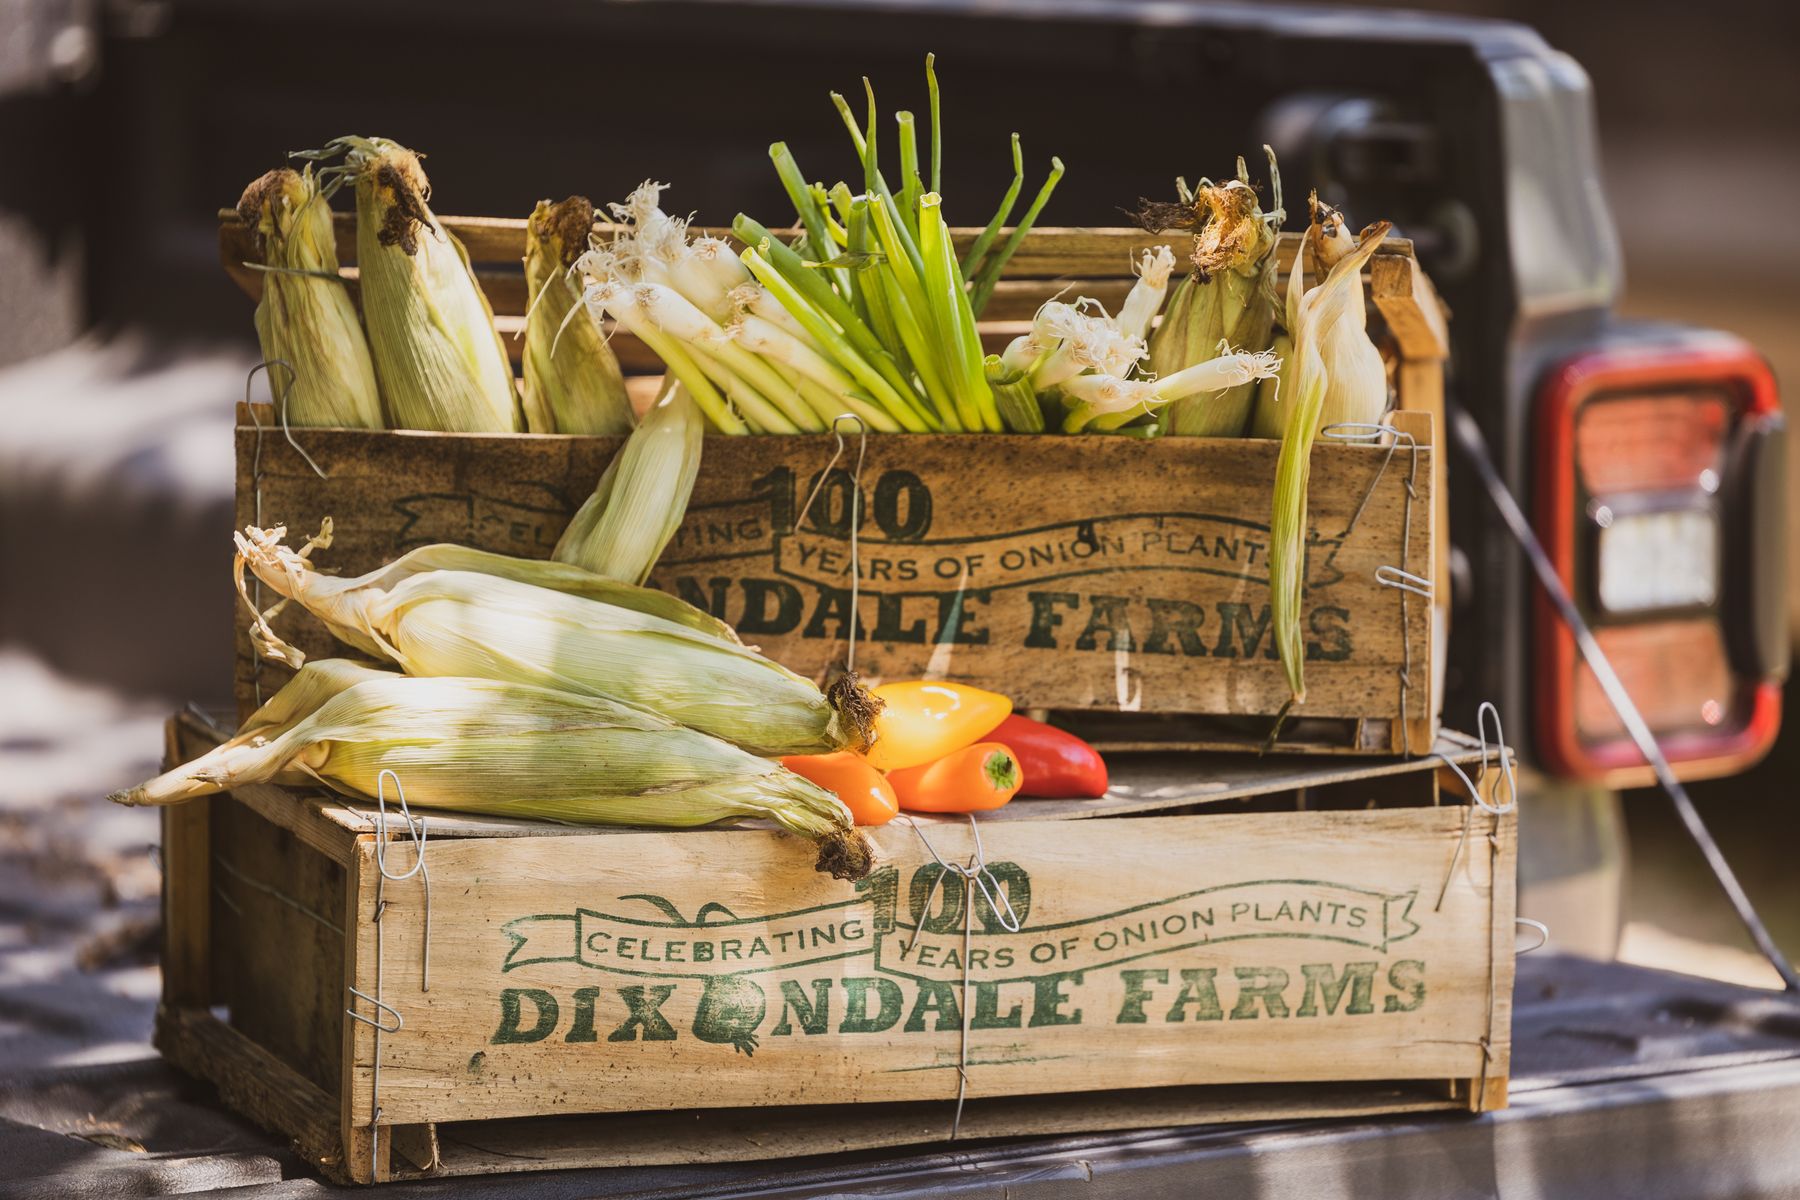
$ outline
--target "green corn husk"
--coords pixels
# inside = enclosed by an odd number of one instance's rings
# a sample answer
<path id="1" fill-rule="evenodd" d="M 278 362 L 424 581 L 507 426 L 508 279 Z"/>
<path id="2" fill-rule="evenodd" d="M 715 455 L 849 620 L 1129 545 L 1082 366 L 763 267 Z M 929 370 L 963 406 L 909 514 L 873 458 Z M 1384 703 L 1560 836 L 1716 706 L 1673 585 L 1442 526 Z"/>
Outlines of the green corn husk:
<path id="1" fill-rule="evenodd" d="M 382 771 L 395 773 L 410 808 L 445 808 L 499 816 L 587 824 L 687 828 L 763 817 L 794 833 L 823 843 L 820 867 L 851 877 L 868 872 L 869 850 L 853 832 L 851 814 L 835 795 L 767 760 L 661 717 L 609 700 L 489 679 L 391 677 L 357 682 L 262 742 L 227 745 L 111 799 L 130 806 L 171 804 L 253 783 L 320 784 L 365 801 L 385 790 L 391 804 L 399 798 L 395 786 L 380 787 Z"/>
<path id="2" fill-rule="evenodd" d="M 288 682 L 244 721 L 234 736 L 222 745 L 229 747 L 271 737 L 315 711 L 332 698 L 358 684 L 374 679 L 398 678 L 397 672 L 349 659 L 333 658 L 306 662 Z"/>
<path id="3" fill-rule="evenodd" d="M 1265 215 L 1240 158 L 1237 178 L 1218 185 L 1202 184 L 1187 205 L 1145 205 L 1146 224 L 1195 226 L 1194 270 L 1174 287 L 1160 324 L 1149 339 L 1149 369 L 1158 378 L 1216 357 L 1226 350 L 1260 352 L 1270 348 L 1278 305 L 1274 255 L 1280 219 L 1279 178 L 1271 152 L 1270 165 L 1276 191 L 1276 208 Z M 1243 436 L 1250 418 L 1257 387 L 1252 383 L 1171 403 L 1163 420 L 1168 433 L 1193 436 Z"/>
<path id="4" fill-rule="evenodd" d="M 829 698 L 811 683 L 751 650 L 644 613 L 491 575 L 441 569 L 408 576 L 388 586 L 333 579 L 316 572 L 304 555 L 280 544 L 281 531 L 269 533 L 251 527 L 237 537 L 239 572 L 246 565 L 275 592 L 297 601 L 335 631 L 354 630 L 353 645 L 372 646 L 411 675 L 493 678 L 614 699 L 644 708 L 762 755 L 815 754 L 869 745 L 875 703 L 849 675 L 834 683 Z M 301 658 L 256 614 L 254 638 L 260 651 L 296 665 Z"/>
<path id="5" fill-rule="evenodd" d="M 1366 331 L 1367 309 L 1360 270 L 1344 278 L 1342 292 L 1332 301 L 1336 313 L 1321 325 L 1324 329 L 1320 351 L 1325 366 L 1327 383 L 1319 419 L 1321 430 L 1337 423 L 1379 423 L 1388 407 L 1387 371 L 1380 352 Z M 1323 204 L 1311 198 L 1312 220 L 1320 266 L 1329 273 L 1342 258 L 1359 252 L 1363 242 L 1348 233 L 1342 214 Z M 1365 239 L 1373 230 L 1364 230 Z"/>
<path id="6" fill-rule="evenodd" d="M 599 576 L 639 585 L 647 581 L 658 558 L 681 525 L 700 465 L 705 424 L 700 411 L 682 386 L 677 383 L 648 413 L 607 467 L 594 492 L 576 513 L 551 555 L 557 561 L 581 567 Z"/>
<path id="7" fill-rule="evenodd" d="M 1284 371 L 1293 387 L 1278 457 L 1270 524 L 1269 568 L 1273 638 L 1291 690 L 1290 706 L 1304 702 L 1304 639 L 1300 629 L 1303 598 L 1310 455 L 1330 382 L 1331 365 L 1323 354 L 1334 338 L 1334 327 L 1347 319 L 1349 309 L 1362 303 L 1359 274 L 1391 227 L 1385 221 L 1366 230 L 1357 248 L 1344 254 L 1330 269 L 1324 281 L 1310 291 L 1304 291 L 1305 245 L 1295 259 L 1289 278 L 1287 318 L 1293 339 L 1292 369 Z M 1317 225 L 1308 229 L 1308 242 L 1316 241 L 1320 232 Z"/>
<path id="8" fill-rule="evenodd" d="M 363 327 L 339 271 L 331 212 L 309 164 L 302 173 L 284 168 L 268 172 L 246 187 L 236 209 L 254 234 L 261 256 L 263 291 L 255 311 L 255 324 L 264 361 L 288 363 L 293 373 L 279 371 L 271 377 L 271 388 L 284 407 L 279 416 L 290 425 L 379 429 L 384 426 L 375 372 Z"/>
<path id="9" fill-rule="evenodd" d="M 376 374 L 394 428 L 461 433 L 516 432 L 522 428 L 517 390 L 505 350 L 460 240 L 440 226 L 428 205 L 429 185 L 416 154 L 391 140 L 348 137 L 335 140 L 325 150 L 345 153 L 343 171 L 355 178 L 357 217 L 357 249 L 363 308 Z"/>
<path id="10" fill-rule="evenodd" d="M 730 624 L 669 593 L 607 578 L 565 563 L 515 557 L 450 543 L 438 543 L 416 548 L 385 566 L 357 577 L 333 580 L 333 586 L 387 588 L 410 576 L 437 570 L 468 572 L 494 576 L 633 610 L 733 644 L 742 644 Z M 335 637 L 381 660 L 389 661 L 387 649 L 358 629 L 327 623 Z M 303 558 L 314 548 L 329 548 L 333 537 L 333 522 L 327 517 L 320 531 L 297 555 Z M 286 656 L 270 647 L 265 653 L 286 662 Z M 273 536 L 284 536 L 285 530 L 277 529 Z M 300 661 L 288 664 L 299 668 Z"/>
<path id="11" fill-rule="evenodd" d="M 525 332 L 522 399 L 527 430 L 536 433 L 608 435 L 629 433 L 636 422 L 618 363 L 602 332 L 589 316 L 568 270 L 587 247 L 595 209 L 585 197 L 571 196 L 557 204 L 541 200 L 528 220 L 524 268 L 530 302 Z"/>
<path id="12" fill-rule="evenodd" d="M 1276 377 L 1258 381 L 1250 432 L 1252 438 L 1279 439 L 1284 436 L 1288 415 L 1294 408 L 1288 390 L 1293 374 L 1289 367 L 1293 354 L 1293 343 L 1289 335 L 1284 332 L 1276 335 L 1270 348 L 1282 364 Z"/>

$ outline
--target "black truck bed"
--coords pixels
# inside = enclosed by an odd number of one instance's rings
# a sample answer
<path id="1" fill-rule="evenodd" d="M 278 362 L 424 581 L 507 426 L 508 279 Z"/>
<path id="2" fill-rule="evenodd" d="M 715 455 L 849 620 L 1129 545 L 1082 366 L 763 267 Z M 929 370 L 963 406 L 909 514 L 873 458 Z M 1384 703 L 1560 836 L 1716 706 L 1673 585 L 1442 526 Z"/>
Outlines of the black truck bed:
<path id="1" fill-rule="evenodd" d="M 1273 1123 L 945 1145 L 897 1154 L 864 1154 L 718 1166 L 543 1173 L 388 1185 L 383 1195 L 522 1198 L 713 1196 L 1192 1196 L 1269 1197 L 1319 1193 L 1383 1198 L 1470 1196 L 1774 1197 L 1800 1195 L 1800 1000 L 1711 981 L 1545 953 L 1520 960 L 1511 1108 L 1485 1117 L 1433 1116 Z M 0 1090 L 0 1196 L 220 1195 L 253 1199 L 321 1196 L 338 1190 L 311 1176 L 283 1144 L 222 1110 L 204 1087 L 147 1057 L 110 1065 L 49 1069 L 10 1079 Z"/>

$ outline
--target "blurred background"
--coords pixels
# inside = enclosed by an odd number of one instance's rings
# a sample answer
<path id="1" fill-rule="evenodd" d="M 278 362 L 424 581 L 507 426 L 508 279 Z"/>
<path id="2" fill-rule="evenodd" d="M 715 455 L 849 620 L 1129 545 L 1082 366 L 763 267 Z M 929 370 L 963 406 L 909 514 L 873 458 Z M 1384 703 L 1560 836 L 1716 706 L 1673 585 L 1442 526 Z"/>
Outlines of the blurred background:
<path id="1" fill-rule="evenodd" d="M 548 0 L 522 5 L 322 0 L 302 6 L 199 0 L 0 0 L 0 996 L 0 1070 L 140 1054 L 155 993 L 156 815 L 106 805 L 105 793 L 152 773 L 161 754 L 161 721 L 174 706 L 229 702 L 232 409 L 257 358 L 249 303 L 219 268 L 215 214 L 284 154 L 345 133 L 386 134 L 427 152 L 439 212 L 524 216 L 541 196 L 619 198 L 646 176 L 675 182 L 666 204 L 712 222 L 784 207 L 762 148 L 784 136 L 813 173 L 845 173 L 845 147 L 825 92 L 854 90 L 865 69 L 894 100 L 917 83 L 916 43 L 939 49 L 947 120 L 946 175 L 984 196 L 1000 192 L 1008 166 L 992 128 L 1020 128 L 1033 180 L 1052 151 L 1071 171 L 1044 219 L 1049 224 L 1117 224 L 1117 207 L 1231 163 L 1207 132 L 1209 108 L 1255 93 L 1258 63 L 1212 61 L 1148 23 L 1084 40 L 1050 33 L 1057 3 L 1032 4 L 1047 22 L 963 27 L 942 39 L 891 5 L 868 26 L 866 54 L 814 47 L 809 10 L 750 9 L 652 37 L 655 5 L 591 6 Z M 1787 208 L 1799 191 L 1800 7 L 1774 0 L 1592 4 L 1483 0 L 1412 8 L 1522 22 L 1580 62 L 1595 85 L 1603 183 L 1624 245 L 1623 312 L 1734 331 L 1759 346 L 1790 396 L 1800 396 L 1800 227 Z M 1597 917 L 1633 960 L 1749 982 L 1771 983 L 1657 793 L 1625 797 L 1624 836 L 1588 829 L 1605 849 L 1571 854 L 1623 882 L 1622 910 Z M 1790 868 L 1800 770 L 1800 718 L 1793 717 L 1773 756 L 1749 774 L 1695 789 L 1703 811 L 1789 955 L 1800 955 L 1800 874 Z M 776 41 L 808 65 L 803 73 L 762 70 L 758 47 Z M 87 998 L 76 1016 L 49 1022 L 74 988 Z M 697 156 L 699 132 L 740 152 Z"/>

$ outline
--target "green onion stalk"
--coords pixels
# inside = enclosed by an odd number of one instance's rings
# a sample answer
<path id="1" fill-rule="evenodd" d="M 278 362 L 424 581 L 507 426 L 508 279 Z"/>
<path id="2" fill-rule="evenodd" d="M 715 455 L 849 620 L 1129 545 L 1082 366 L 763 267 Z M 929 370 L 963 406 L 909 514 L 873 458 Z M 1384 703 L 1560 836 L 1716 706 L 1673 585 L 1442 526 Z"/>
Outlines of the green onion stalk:
<path id="1" fill-rule="evenodd" d="M 747 215 L 738 216 L 733 231 L 747 246 L 741 260 L 772 301 L 783 309 L 824 359 L 856 386 L 827 379 L 813 362 L 807 378 L 828 391 L 877 430 L 879 420 L 908 431 L 990 432 L 1042 430 L 1045 421 L 1034 396 L 1028 404 L 1021 381 L 983 354 L 977 322 L 1002 272 L 1047 203 L 1064 171 L 1059 159 L 1015 226 L 1002 238 L 1023 190 L 1024 172 L 1018 137 L 1011 139 L 1015 175 L 996 212 L 968 252 L 958 258 L 943 213 L 941 186 L 941 105 L 933 57 L 927 56 L 930 146 L 928 161 L 920 156 L 918 122 L 911 111 L 895 114 L 897 191 L 880 165 L 877 110 L 872 87 L 865 78 L 866 118 L 860 122 L 843 95 L 831 94 L 863 170 L 860 191 L 841 182 L 829 188 L 809 183 L 784 142 L 771 145 L 770 156 L 804 234 L 785 245 Z M 769 331 L 745 320 L 738 333 L 762 344 Z"/>

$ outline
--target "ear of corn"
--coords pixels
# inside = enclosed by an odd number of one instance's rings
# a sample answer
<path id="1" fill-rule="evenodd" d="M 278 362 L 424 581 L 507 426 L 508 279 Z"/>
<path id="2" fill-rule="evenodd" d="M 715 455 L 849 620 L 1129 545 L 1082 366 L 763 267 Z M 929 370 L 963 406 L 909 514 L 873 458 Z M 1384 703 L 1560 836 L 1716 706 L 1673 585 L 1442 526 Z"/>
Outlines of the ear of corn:
<path id="1" fill-rule="evenodd" d="M 524 269 L 529 299 L 523 360 L 523 408 L 529 432 L 604 435 L 628 433 L 635 421 L 619 365 L 603 334 L 588 314 L 568 270 L 586 249 L 595 211 L 584 197 L 572 196 L 557 204 L 542 200 L 528 220 Z"/>
<path id="2" fill-rule="evenodd" d="M 605 470 L 594 492 L 577 512 L 552 553 L 556 561 L 581 567 L 603 577 L 639 585 L 648 579 L 657 560 L 682 523 L 699 467 L 703 448 L 704 419 L 685 389 L 679 383 L 653 406 Z"/>
<path id="3" fill-rule="evenodd" d="M 1149 341 L 1149 363 L 1152 373 L 1160 377 L 1215 357 L 1226 350 L 1258 352 L 1271 346 L 1274 314 L 1273 287 L 1273 253 L 1240 270 L 1228 264 L 1203 279 L 1189 274 L 1175 286 L 1162 321 Z M 1256 392 L 1254 383 L 1171 403 L 1165 419 L 1169 433 L 1194 436 L 1241 436 Z"/>
<path id="4" fill-rule="evenodd" d="M 1285 372 L 1291 386 L 1285 430 L 1278 457 L 1271 512 L 1269 564 L 1273 637 L 1296 704 L 1305 701 L 1304 641 L 1300 628 L 1303 597 L 1310 455 L 1330 383 L 1329 366 L 1322 355 L 1336 323 L 1346 319 L 1350 297 L 1361 303 L 1360 272 L 1391 227 L 1384 222 L 1366 231 L 1359 245 L 1332 265 L 1324 281 L 1310 291 L 1304 291 L 1306 245 L 1296 257 L 1290 276 L 1287 309 L 1293 341 L 1292 367 Z M 1317 226 L 1308 230 L 1308 244 L 1318 240 Z"/>
<path id="5" fill-rule="evenodd" d="M 666 592 L 605 578 L 584 569 L 559 562 L 520 558 L 449 543 L 436 543 L 414 549 L 388 565 L 355 578 L 322 576 L 312 582 L 320 590 L 391 586 L 402 579 L 429 571 L 448 570 L 491 575 L 644 613 L 733 644 L 741 644 L 730 624 Z M 386 648 L 359 630 L 326 622 L 335 636 L 378 659 L 391 662 Z M 311 544 L 328 548 L 333 524 L 327 519 L 319 536 Z M 277 529 L 272 536 L 281 537 L 285 531 Z"/>
<path id="6" fill-rule="evenodd" d="M 374 679 L 396 678 L 398 673 L 350 659 L 332 658 L 308 662 L 273 696 L 246 719 L 232 738 L 223 745 L 230 747 L 268 738 L 314 712 L 330 699 L 356 685 Z"/>
<path id="7" fill-rule="evenodd" d="M 475 279 L 461 242 L 440 226 L 428 205 L 429 185 L 416 154 L 390 140 L 347 137 L 327 148 L 344 152 L 344 171 L 354 177 L 357 209 L 357 249 L 363 308 L 377 377 L 393 427 L 463 433 L 512 432 L 521 428 L 518 398 L 509 361 L 494 326 L 492 312 Z"/>
<path id="8" fill-rule="evenodd" d="M 1268 152 L 1275 199 L 1269 212 L 1262 209 L 1243 160 L 1238 159 L 1238 178 L 1216 185 L 1205 182 L 1190 195 L 1184 185 L 1182 205 L 1146 204 L 1141 218 L 1156 218 L 1149 223 L 1195 228 L 1192 270 L 1172 291 L 1161 323 L 1149 341 L 1149 367 L 1158 378 L 1231 351 L 1260 352 L 1270 349 L 1277 306 L 1274 251 L 1282 213 L 1279 175 L 1272 152 Z M 1242 436 L 1249 422 L 1256 391 L 1254 382 L 1170 403 L 1163 421 L 1169 433 L 1198 436 Z"/>
<path id="9" fill-rule="evenodd" d="M 279 416 L 291 425 L 380 429 L 383 423 L 376 377 L 363 327 L 345 285 L 340 278 L 330 209 L 309 164 L 302 173 L 285 168 L 268 172 L 248 186 L 238 204 L 239 213 L 254 232 L 262 256 L 263 292 L 254 314 L 263 360 L 288 365 L 291 371 L 274 368 L 269 381 L 284 410 Z"/>
<path id="10" fill-rule="evenodd" d="M 280 545 L 280 535 L 251 528 L 237 536 L 240 561 L 279 594 L 292 598 L 336 630 L 350 630 L 412 675 L 484 677 L 543 686 L 585 695 L 610 697 L 657 713 L 764 755 L 810 754 L 868 745 L 872 703 L 849 676 L 835 683 L 829 698 L 810 682 L 749 649 L 648 614 L 499 577 L 451 570 L 427 571 L 391 583 L 349 584 L 320 575 L 301 554 Z M 255 635 L 263 652 L 295 661 L 294 654 L 258 614 Z"/>
<path id="11" fill-rule="evenodd" d="M 443 808 L 511 817 L 593 824 L 684 828 L 759 817 L 812 840 L 844 839 L 852 827 L 850 812 L 833 794 L 765 759 L 653 714 L 613 701 L 489 679 L 388 677 L 366 679 L 340 692 L 265 740 L 223 748 L 112 798 L 124 804 L 169 804 L 258 782 L 308 780 L 364 800 L 376 797 L 381 771 L 392 770 L 400 780 L 409 806 Z"/>

